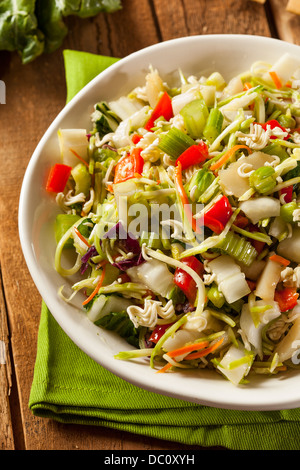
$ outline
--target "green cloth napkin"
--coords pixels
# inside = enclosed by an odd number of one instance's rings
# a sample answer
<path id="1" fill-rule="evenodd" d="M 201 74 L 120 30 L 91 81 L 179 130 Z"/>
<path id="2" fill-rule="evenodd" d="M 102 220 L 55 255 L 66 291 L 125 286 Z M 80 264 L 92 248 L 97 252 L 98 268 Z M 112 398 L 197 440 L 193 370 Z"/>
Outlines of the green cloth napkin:
<path id="1" fill-rule="evenodd" d="M 29 403 L 29 407 L 34 415 L 53 419 L 65 423 L 74 423 L 88 425 L 97 425 L 184 444 L 208 447 L 220 446 L 234 450 L 300 450 L 300 409 L 265 412 L 227 410 L 203 406 L 149 392 L 132 385 L 106 370 L 80 350 L 68 337 L 60 327 L 43 301 L 38 337 L 37 354 Z M 118 59 L 75 51 L 65 50 L 64 54 L 68 101 L 96 75 Z"/>

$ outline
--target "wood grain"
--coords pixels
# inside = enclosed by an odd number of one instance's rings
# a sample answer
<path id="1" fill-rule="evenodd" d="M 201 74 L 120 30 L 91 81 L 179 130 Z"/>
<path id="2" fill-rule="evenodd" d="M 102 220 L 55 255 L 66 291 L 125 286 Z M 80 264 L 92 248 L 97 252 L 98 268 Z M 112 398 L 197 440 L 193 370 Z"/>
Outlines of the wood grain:
<path id="1" fill-rule="evenodd" d="M 226 0 L 222 1 L 216 0 L 170 0 L 166 1 L 154 0 L 155 8 L 161 33 L 163 40 L 166 40 L 178 37 L 202 34 L 248 34 L 270 36 L 270 32 L 263 5 L 258 4 L 250 1 L 232 0 Z"/>
<path id="2" fill-rule="evenodd" d="M 13 425 L 11 417 L 9 398 L 12 384 L 11 371 L 11 365 L 9 347 L 9 333 L 7 319 L 7 315 L 2 286 L 1 273 L 0 271 L 0 450 L 14 450 Z"/>
<path id="3" fill-rule="evenodd" d="M 299 33 L 300 29 L 300 16 L 290 12 L 286 9 L 288 2 L 287 0 L 270 0 L 271 10 L 272 17 L 277 30 L 278 37 L 283 40 L 292 43 L 300 45 L 300 37 Z"/>
<path id="4" fill-rule="evenodd" d="M 83 20 L 71 17 L 67 19 L 69 33 L 62 47 L 54 53 L 42 56 L 30 64 L 23 66 L 17 54 L 0 52 L 0 78 L 5 81 L 7 93 L 6 104 L 0 106 L 0 149 L 1 167 L 6 170 L 0 172 L 0 220 L 6 222 L 1 224 L 0 239 L 0 266 L 1 270 L 0 285 L 0 341 L 4 341 L 7 354 L 6 364 L 0 364 L 0 449 L 53 450 L 98 450 L 102 449 L 115 450 L 172 450 L 197 448 L 93 426 L 64 425 L 51 420 L 34 417 L 27 408 L 35 361 L 41 302 L 40 296 L 30 276 L 21 251 L 17 221 L 19 196 L 24 172 L 34 149 L 49 125 L 64 105 L 66 96 L 62 50 L 67 48 L 119 57 L 123 57 L 137 50 L 161 41 L 188 35 L 230 33 L 271 36 L 270 21 L 267 17 L 265 6 L 256 2 L 243 0 L 123 0 L 123 10 L 109 15 L 101 14 L 94 18 Z M 298 18 L 294 19 L 282 16 L 281 0 L 272 0 L 272 14 L 276 9 L 281 13 L 276 18 L 276 30 L 283 39 L 287 38 L 286 26 L 288 22 L 290 30 L 289 40 L 300 43 L 296 33 L 299 28 Z"/>

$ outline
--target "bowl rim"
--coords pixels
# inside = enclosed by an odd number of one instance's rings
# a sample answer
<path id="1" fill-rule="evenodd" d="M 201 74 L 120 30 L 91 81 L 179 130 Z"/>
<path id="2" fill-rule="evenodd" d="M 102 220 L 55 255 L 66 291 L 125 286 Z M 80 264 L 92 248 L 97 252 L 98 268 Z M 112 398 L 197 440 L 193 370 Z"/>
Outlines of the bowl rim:
<path id="1" fill-rule="evenodd" d="M 219 407 L 226 409 L 247 410 L 276 410 L 297 408 L 300 404 L 300 394 L 291 393 L 289 397 L 280 397 L 270 394 L 257 404 L 254 398 L 247 403 L 243 399 L 237 400 L 229 396 L 225 397 L 208 396 L 197 398 L 190 392 L 187 397 L 175 391 L 167 391 L 163 380 L 156 383 L 151 383 L 151 379 L 145 384 L 141 383 L 138 377 L 132 376 L 132 368 L 125 369 L 121 374 L 117 364 L 118 360 L 105 358 L 100 362 L 98 357 L 87 346 L 77 334 L 75 330 L 70 332 L 68 315 L 62 317 L 50 308 L 56 304 L 47 294 L 47 289 L 39 284 L 40 270 L 34 255 L 28 222 L 26 214 L 30 189 L 30 181 L 32 172 L 40 157 L 42 151 L 49 137 L 59 121 L 63 120 L 75 104 L 83 99 L 87 92 L 104 79 L 124 65 L 139 57 L 158 49 L 164 49 L 182 42 L 197 41 L 211 41 L 217 43 L 221 40 L 226 41 L 237 40 L 256 43 L 267 42 L 275 46 L 279 43 L 287 45 L 288 49 L 299 53 L 300 49 L 298 45 L 288 43 L 279 39 L 260 36 L 237 34 L 212 34 L 188 36 L 172 39 L 151 45 L 132 53 L 113 64 L 96 76 L 69 101 L 58 114 L 47 129 L 38 143 L 29 161 L 24 175 L 19 198 L 18 224 L 19 232 L 19 237 L 24 258 L 31 276 L 41 296 L 49 306 L 50 311 L 57 322 L 75 344 L 94 360 L 102 365 L 106 369 L 130 383 L 144 389 L 167 396 L 204 405 Z"/>

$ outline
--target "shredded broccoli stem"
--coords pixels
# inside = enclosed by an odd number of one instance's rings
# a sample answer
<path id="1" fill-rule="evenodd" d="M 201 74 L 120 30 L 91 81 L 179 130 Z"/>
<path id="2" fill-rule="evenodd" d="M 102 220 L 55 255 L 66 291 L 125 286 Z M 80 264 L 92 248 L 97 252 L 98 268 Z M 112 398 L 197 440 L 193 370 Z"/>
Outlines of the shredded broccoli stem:
<path id="1" fill-rule="evenodd" d="M 79 226 L 83 221 L 87 219 L 87 217 L 83 217 L 77 221 L 67 231 L 58 242 L 55 253 L 55 259 L 54 259 L 56 271 L 63 276 L 70 276 L 78 272 L 80 268 L 81 264 L 81 255 L 78 253 L 76 261 L 72 268 L 68 269 L 63 268 L 61 264 L 62 251 L 66 243 L 71 236 L 73 228 Z"/>

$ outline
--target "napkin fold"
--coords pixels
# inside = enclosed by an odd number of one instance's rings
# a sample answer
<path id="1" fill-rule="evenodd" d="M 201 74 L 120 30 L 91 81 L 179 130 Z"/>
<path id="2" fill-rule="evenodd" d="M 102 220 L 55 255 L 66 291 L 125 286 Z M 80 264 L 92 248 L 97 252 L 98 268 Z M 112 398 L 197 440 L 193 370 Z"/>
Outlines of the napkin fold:
<path id="1" fill-rule="evenodd" d="M 52 419 L 65 423 L 102 426 L 183 444 L 210 447 L 219 446 L 234 450 L 300 450 L 300 409 L 262 412 L 230 410 L 204 406 L 146 391 L 131 384 L 113 374 L 94 361 L 78 348 L 60 327 L 43 301 L 38 336 L 37 352 L 32 385 L 29 400 L 29 407 L 34 415 Z M 118 59 L 78 51 L 64 50 L 64 58 L 68 101 L 89 81 Z"/>

